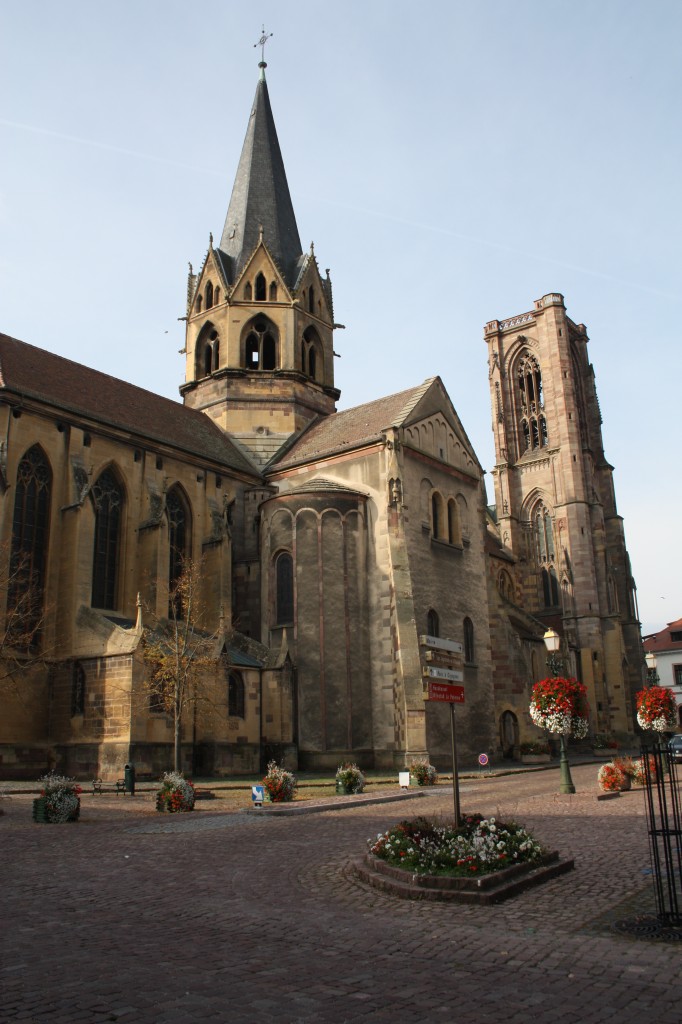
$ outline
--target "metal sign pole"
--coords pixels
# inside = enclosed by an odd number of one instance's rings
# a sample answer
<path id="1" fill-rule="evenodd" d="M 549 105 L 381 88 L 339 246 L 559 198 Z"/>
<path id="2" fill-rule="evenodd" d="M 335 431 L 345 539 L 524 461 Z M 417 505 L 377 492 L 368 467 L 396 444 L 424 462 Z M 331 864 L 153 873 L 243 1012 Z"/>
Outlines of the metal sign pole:
<path id="1" fill-rule="evenodd" d="M 453 771 L 453 794 L 454 806 L 455 826 L 458 826 L 460 819 L 459 779 L 458 774 L 456 742 L 455 709 L 454 702 L 450 704 L 451 716 L 451 738 Z"/>

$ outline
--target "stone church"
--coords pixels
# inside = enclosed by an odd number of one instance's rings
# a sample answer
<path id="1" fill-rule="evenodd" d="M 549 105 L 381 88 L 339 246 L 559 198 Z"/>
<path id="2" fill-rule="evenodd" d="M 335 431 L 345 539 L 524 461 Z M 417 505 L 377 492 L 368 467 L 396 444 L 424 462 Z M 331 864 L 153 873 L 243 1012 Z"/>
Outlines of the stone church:
<path id="1" fill-rule="evenodd" d="M 156 775 L 172 762 L 172 720 L 153 695 L 143 651 L 145 625 L 169 615 L 169 597 L 187 559 L 197 563 L 211 664 L 205 682 L 213 712 L 185 715 L 182 730 L 183 767 L 200 774 L 256 774 L 270 756 L 300 769 L 328 769 L 349 758 L 366 768 L 397 769 L 417 755 L 447 767 L 450 745 L 448 708 L 424 699 L 425 635 L 459 642 L 465 701 L 457 710 L 459 756 L 468 763 L 480 752 L 515 758 L 523 740 L 542 738 L 528 716 L 530 687 L 546 674 L 543 634 L 550 625 L 561 634 L 564 663 L 589 687 L 593 732 L 633 732 L 632 694 L 641 683 L 643 663 L 633 581 L 601 434 L 601 422 L 585 327 L 568 319 L 561 294 L 545 295 L 530 312 L 485 325 L 496 452 L 494 507 L 487 504 L 482 468 L 439 376 L 356 408 L 336 411 L 333 340 L 335 318 L 331 280 L 300 242 L 262 65 L 222 235 L 188 279 L 185 379 L 176 403 L 8 336 L 0 335 L 0 616 L 4 622 L 0 775 L 34 777 L 50 766 L 82 778 L 115 776 L 132 760 L 141 775 Z"/>

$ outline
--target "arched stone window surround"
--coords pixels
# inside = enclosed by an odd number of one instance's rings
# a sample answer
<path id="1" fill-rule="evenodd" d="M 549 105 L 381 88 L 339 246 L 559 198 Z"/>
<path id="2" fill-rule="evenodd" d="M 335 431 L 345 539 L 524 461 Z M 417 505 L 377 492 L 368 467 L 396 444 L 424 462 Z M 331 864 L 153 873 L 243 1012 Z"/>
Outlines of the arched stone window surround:
<path id="1" fill-rule="evenodd" d="M 323 358 L 322 345 L 318 334 L 316 330 L 313 326 L 309 326 L 304 331 L 301 351 L 302 355 L 302 372 L 314 380 L 319 381 L 323 376 Z"/>
<path id="2" fill-rule="evenodd" d="M 545 410 L 541 368 L 538 359 L 529 349 L 524 347 L 516 358 L 512 377 L 515 382 L 515 406 L 520 454 L 541 449 L 549 444 Z"/>
<path id="3" fill-rule="evenodd" d="M 439 617 L 437 612 L 431 608 L 427 613 L 427 620 L 426 629 L 427 635 L 435 637 L 440 637 L 440 632 Z"/>
<path id="4" fill-rule="evenodd" d="M 216 286 L 214 290 L 213 302 L 214 306 L 218 305 L 220 301 L 220 287 Z"/>
<path id="5" fill-rule="evenodd" d="M 240 673 L 233 669 L 228 669 L 228 678 L 227 682 L 228 696 L 228 716 L 236 718 L 245 719 L 246 715 L 245 684 L 243 679 Z"/>
<path id="6" fill-rule="evenodd" d="M 278 366 L 278 332 L 276 326 L 269 318 L 262 314 L 258 314 L 249 321 L 242 332 L 242 350 L 243 354 L 242 365 L 248 370 L 275 370 Z"/>
<path id="7" fill-rule="evenodd" d="M 168 492 L 166 496 L 166 515 L 168 526 L 169 558 L 168 581 L 169 592 L 172 593 L 191 555 L 192 519 L 190 504 L 184 491 L 180 485 L 174 485 Z M 173 610 L 169 604 L 169 616 Z"/>
<path id="8" fill-rule="evenodd" d="M 7 601 L 6 627 L 11 644 L 19 648 L 28 649 L 37 646 L 43 610 L 51 505 L 52 473 L 49 461 L 41 446 L 37 444 L 27 450 L 18 465 L 14 501 Z"/>
<path id="9" fill-rule="evenodd" d="M 93 607 L 111 610 L 118 608 L 119 594 L 119 579 L 122 539 L 126 504 L 124 487 L 117 469 L 111 464 L 100 473 L 92 487 L 90 493 L 95 511 L 95 521 L 93 553 L 91 603 Z"/>
<path id="10" fill-rule="evenodd" d="M 294 576 L 293 557 L 289 551 L 279 551 L 274 558 L 275 621 L 276 625 L 287 625 L 294 622 Z"/>
<path id="11" fill-rule="evenodd" d="M 463 621 L 463 633 L 464 659 L 465 663 L 470 664 L 474 663 L 475 659 L 475 647 L 474 626 L 472 621 L 469 617 L 465 617 Z"/>
<path id="12" fill-rule="evenodd" d="M 259 272 L 256 276 L 254 290 L 254 298 L 256 302 L 262 302 L 266 301 L 267 291 L 266 279 L 263 273 Z"/>
<path id="13" fill-rule="evenodd" d="M 501 569 L 498 576 L 498 590 L 502 597 L 510 601 L 513 601 L 514 595 L 513 580 L 507 570 Z"/>
<path id="14" fill-rule="evenodd" d="M 196 297 L 195 308 L 195 312 L 199 313 L 202 311 L 203 303 L 203 297 L 200 292 Z"/>
<path id="15" fill-rule="evenodd" d="M 308 291 L 308 311 L 314 314 L 315 308 L 315 297 L 314 288 L 311 284 Z"/>
<path id="16" fill-rule="evenodd" d="M 276 302 L 278 297 L 278 289 L 277 282 L 273 280 L 270 284 L 269 289 L 269 302 Z"/>
<path id="17" fill-rule="evenodd" d="M 431 528 L 432 536 L 436 539 L 445 539 L 447 526 L 445 501 L 439 491 L 434 490 L 431 496 Z"/>
<path id="18" fill-rule="evenodd" d="M 247 281 L 244 286 L 243 295 L 245 301 L 252 301 L 252 287 L 251 283 Z"/>
<path id="19" fill-rule="evenodd" d="M 219 368 L 220 356 L 220 338 L 217 330 L 211 321 L 207 321 L 202 328 L 197 338 L 195 348 L 196 378 L 200 379 L 208 376 Z"/>
<path id="20" fill-rule="evenodd" d="M 206 285 L 205 290 L 205 309 L 207 310 L 213 307 L 214 303 L 213 286 L 212 282 L 209 280 Z"/>

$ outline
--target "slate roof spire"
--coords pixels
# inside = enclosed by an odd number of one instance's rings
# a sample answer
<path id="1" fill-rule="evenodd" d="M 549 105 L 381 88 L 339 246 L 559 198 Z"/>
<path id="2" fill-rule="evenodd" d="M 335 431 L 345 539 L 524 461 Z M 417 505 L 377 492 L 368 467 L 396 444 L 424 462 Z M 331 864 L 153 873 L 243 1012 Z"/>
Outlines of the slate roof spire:
<path id="1" fill-rule="evenodd" d="M 233 283 L 245 262 L 258 244 L 261 227 L 264 241 L 289 285 L 295 282 L 296 266 L 302 255 L 301 244 L 270 103 L 265 75 L 266 62 L 259 62 L 260 75 L 230 201 L 219 249 L 229 257 L 230 279 Z"/>

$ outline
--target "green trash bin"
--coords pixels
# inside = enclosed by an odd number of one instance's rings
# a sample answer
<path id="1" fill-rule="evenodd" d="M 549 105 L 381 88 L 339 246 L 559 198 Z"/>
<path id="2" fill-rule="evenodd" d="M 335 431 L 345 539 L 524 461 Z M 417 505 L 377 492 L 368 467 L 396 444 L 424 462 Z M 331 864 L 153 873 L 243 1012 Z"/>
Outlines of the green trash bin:
<path id="1" fill-rule="evenodd" d="M 132 797 L 135 795 L 135 768 L 133 764 L 126 764 L 124 768 L 124 777 L 125 791 L 129 793 Z"/>

